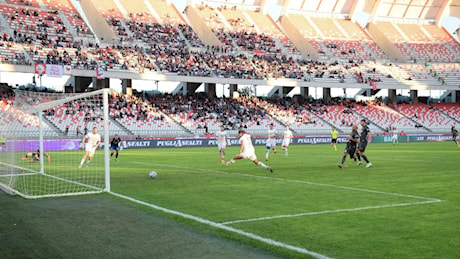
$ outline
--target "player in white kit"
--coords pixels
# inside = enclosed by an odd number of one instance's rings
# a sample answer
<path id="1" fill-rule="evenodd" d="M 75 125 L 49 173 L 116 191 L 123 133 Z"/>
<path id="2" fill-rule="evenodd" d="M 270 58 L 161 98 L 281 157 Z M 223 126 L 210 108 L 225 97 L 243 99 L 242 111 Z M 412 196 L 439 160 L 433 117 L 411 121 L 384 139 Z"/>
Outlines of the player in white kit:
<path id="1" fill-rule="evenodd" d="M 275 154 L 277 153 L 276 148 L 276 137 L 278 137 L 278 135 L 277 131 L 274 127 L 274 125 L 272 122 L 268 131 L 268 135 L 266 143 L 266 153 L 265 160 L 268 161 L 269 153 L 271 148 Z"/>
<path id="2" fill-rule="evenodd" d="M 286 125 L 283 137 L 282 146 L 282 150 L 286 151 L 285 152 L 285 155 L 288 156 L 288 148 L 291 140 L 293 136 L 291 131 L 288 125 Z"/>
<path id="3" fill-rule="evenodd" d="M 101 137 L 98 133 L 98 131 L 97 127 L 94 127 L 92 132 L 84 136 L 82 140 L 82 149 L 85 149 L 85 154 L 84 154 L 80 164 L 79 167 L 80 168 L 82 167 L 87 157 L 89 156 L 89 158 L 86 164 L 87 168 L 90 162 L 91 162 L 94 155 L 95 151 L 99 146 L 101 142 Z M 88 142 L 85 147 L 85 141 L 89 141 Z"/>
<path id="4" fill-rule="evenodd" d="M 228 136 L 223 125 L 220 126 L 220 131 L 216 133 L 216 136 L 218 148 L 221 158 L 222 162 L 225 162 L 225 150 L 228 143 Z"/>
<path id="5" fill-rule="evenodd" d="M 254 147 L 252 143 L 251 136 L 243 130 L 238 131 L 238 137 L 241 143 L 240 148 L 239 154 L 235 155 L 232 160 L 231 160 L 223 164 L 227 166 L 234 163 L 236 160 L 243 159 L 249 159 L 254 162 L 254 164 L 266 169 L 271 172 L 273 172 L 272 168 L 257 160 L 257 155 L 256 157 Z"/>
<path id="6" fill-rule="evenodd" d="M 396 130 L 397 129 L 393 129 L 393 133 L 392 138 L 393 145 L 397 144 L 395 145 L 398 145 L 399 144 L 398 139 L 398 134 Z"/>

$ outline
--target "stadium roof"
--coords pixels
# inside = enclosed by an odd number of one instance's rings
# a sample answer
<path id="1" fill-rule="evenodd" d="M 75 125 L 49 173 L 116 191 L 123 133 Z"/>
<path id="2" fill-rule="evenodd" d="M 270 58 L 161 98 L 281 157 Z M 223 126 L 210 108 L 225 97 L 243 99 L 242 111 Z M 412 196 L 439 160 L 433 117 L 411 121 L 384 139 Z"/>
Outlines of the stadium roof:
<path id="1" fill-rule="evenodd" d="M 350 13 L 352 6 L 359 0 L 303 0 L 299 1 L 286 0 L 282 1 L 277 1 L 283 5 L 288 5 L 290 9 L 294 9 L 299 10 L 310 12 L 331 13 L 335 13 L 346 14 Z"/>
<path id="2" fill-rule="evenodd" d="M 305 12 L 313 14 L 341 14 L 353 17 L 355 13 L 360 12 L 368 13 L 372 17 L 377 20 L 382 18 L 405 19 L 430 20 L 438 22 L 444 17 L 450 16 L 460 18 L 460 0 L 210 0 L 206 1 L 198 0 L 189 0 L 187 3 L 231 6 L 233 5 L 242 7 L 247 6 L 258 6 L 263 10 L 272 9 L 274 6 L 283 7 L 283 13 L 301 12 Z M 176 2 L 181 0 L 175 0 Z"/>
<path id="3" fill-rule="evenodd" d="M 375 17 L 389 17 L 396 18 L 419 19 L 437 20 L 444 16 L 459 16 L 457 10 L 457 15 L 451 12 L 455 11 L 455 4 L 457 8 L 460 1 L 444 0 L 373 0 L 374 4 L 371 10 L 366 10 L 372 13 L 375 12 Z"/>

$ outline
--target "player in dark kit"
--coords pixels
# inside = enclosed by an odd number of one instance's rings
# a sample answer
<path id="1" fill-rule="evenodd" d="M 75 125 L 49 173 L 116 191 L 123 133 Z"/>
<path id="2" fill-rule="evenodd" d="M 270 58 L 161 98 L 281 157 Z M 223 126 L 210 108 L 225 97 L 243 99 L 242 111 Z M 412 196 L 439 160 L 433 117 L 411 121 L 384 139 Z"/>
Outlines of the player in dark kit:
<path id="1" fill-rule="evenodd" d="M 112 159 L 113 154 L 116 153 L 115 157 L 118 162 L 118 159 L 119 151 L 122 146 L 122 141 L 120 137 L 116 134 L 111 141 L 111 147 L 110 145 L 111 155 L 110 155 Z"/>
<path id="2" fill-rule="evenodd" d="M 455 127 L 456 126 L 452 126 L 451 130 L 452 136 L 452 140 L 456 143 L 457 147 L 460 147 L 459 143 L 457 139 L 458 131 Z"/>
<path id="3" fill-rule="evenodd" d="M 362 129 L 361 127 L 361 132 L 357 149 L 358 153 L 356 154 L 358 159 L 358 161 L 357 165 L 361 165 L 362 164 L 361 160 L 361 156 L 367 163 L 366 168 L 368 168 L 372 166 L 372 164 L 364 153 L 368 143 L 371 142 L 371 134 L 368 126 L 365 119 L 362 119 L 360 122 Z"/>
<path id="4" fill-rule="evenodd" d="M 350 159 L 354 159 L 356 160 L 355 156 L 356 146 L 359 140 L 358 127 L 355 125 L 352 126 L 352 131 L 349 137 L 347 137 L 348 143 L 347 141 L 347 145 L 344 151 L 344 154 L 342 158 L 341 163 L 337 166 L 340 168 L 342 168 L 347 156 L 350 155 Z"/>
<path id="5" fill-rule="evenodd" d="M 38 151 L 30 152 L 26 153 L 25 157 L 22 158 L 22 160 L 29 160 L 30 163 L 37 162 L 35 161 L 40 161 L 40 150 L 36 150 Z M 43 152 L 43 155 L 48 158 L 48 163 L 50 163 L 50 156 L 45 152 Z"/>

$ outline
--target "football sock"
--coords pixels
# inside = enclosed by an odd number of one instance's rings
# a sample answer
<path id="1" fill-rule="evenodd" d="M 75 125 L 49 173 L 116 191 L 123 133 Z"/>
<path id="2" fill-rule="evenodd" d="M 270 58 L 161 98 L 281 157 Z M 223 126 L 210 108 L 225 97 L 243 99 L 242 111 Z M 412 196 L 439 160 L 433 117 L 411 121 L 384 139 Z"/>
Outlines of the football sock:
<path id="1" fill-rule="evenodd" d="M 118 160 L 118 154 L 117 152 L 116 157 Z"/>
<path id="2" fill-rule="evenodd" d="M 359 160 L 357 161 L 361 161 L 361 157 L 359 153 L 356 153 L 356 158 Z"/>
<path id="3" fill-rule="evenodd" d="M 268 159 L 269 154 L 270 150 L 268 148 L 266 151 L 266 158 Z"/>
<path id="4" fill-rule="evenodd" d="M 285 155 L 288 156 L 288 148 L 284 148 L 285 150 Z"/>
<path id="5" fill-rule="evenodd" d="M 345 164 L 344 163 L 346 159 L 346 156 L 343 156 L 341 162 L 341 164 Z"/>
<path id="6" fill-rule="evenodd" d="M 337 151 L 337 148 L 335 144 L 334 146 L 333 146 L 335 151 Z"/>
<path id="7" fill-rule="evenodd" d="M 263 168 L 267 168 L 268 166 L 263 163 L 259 161 L 257 165 L 263 167 Z"/>
<path id="8" fill-rule="evenodd" d="M 232 164 L 236 161 L 232 159 L 232 160 L 229 161 L 225 164 L 228 165 Z"/>
<path id="9" fill-rule="evenodd" d="M 366 155 L 363 154 L 362 157 L 366 162 L 367 163 L 369 163 L 369 161 Z"/>
<path id="10" fill-rule="evenodd" d="M 84 159 L 82 159 L 80 165 L 81 167 L 84 163 Z"/>

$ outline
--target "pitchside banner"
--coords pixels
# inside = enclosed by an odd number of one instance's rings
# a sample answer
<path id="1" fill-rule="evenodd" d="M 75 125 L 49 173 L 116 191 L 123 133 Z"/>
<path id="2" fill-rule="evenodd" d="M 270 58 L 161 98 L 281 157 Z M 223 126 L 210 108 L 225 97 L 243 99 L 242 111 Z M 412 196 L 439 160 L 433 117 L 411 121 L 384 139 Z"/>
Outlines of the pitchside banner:
<path id="1" fill-rule="evenodd" d="M 217 146 L 217 143 L 215 139 L 157 139 L 155 140 L 123 140 L 124 144 L 123 148 L 146 148 L 179 147 Z M 44 145 L 44 150 L 49 151 L 76 150 L 81 149 L 81 139 L 64 139 L 60 140 L 45 140 Z M 39 148 L 39 140 L 8 140 L 6 146 L 4 145 L 0 146 L 0 151 L 5 151 L 7 146 L 9 151 L 33 151 Z M 398 136 L 398 142 L 415 142 L 438 141 L 452 141 L 452 135 L 424 135 L 422 136 Z M 291 145 L 304 144 L 327 144 L 331 142 L 331 138 L 318 136 L 319 137 L 294 137 L 291 141 Z M 371 138 L 373 143 L 388 143 L 392 142 L 392 136 L 375 136 Z M 251 139 L 255 145 L 266 145 L 266 138 L 255 137 Z M 229 138 L 229 146 L 239 146 L 239 140 L 235 138 Z M 338 143 L 347 143 L 346 137 L 338 137 Z M 277 145 L 281 145 L 282 139 L 277 139 Z M 102 142 L 100 147 L 103 147 L 104 143 Z"/>
<path id="2" fill-rule="evenodd" d="M 38 140 L 8 140 L 6 146 L 0 146 L 0 151 L 6 151 L 4 150 L 15 151 L 19 151 L 23 152 L 34 151 L 38 150 L 40 145 Z M 72 139 L 65 139 L 61 140 L 44 140 L 44 151 L 52 151 L 73 150 L 78 150 L 79 148 L 80 139 L 76 140 Z"/>
<path id="3" fill-rule="evenodd" d="M 142 148 L 165 147 L 186 147 L 209 146 L 217 146 L 217 140 L 213 139 L 166 139 L 164 140 L 146 140 L 142 141 L 134 140 L 125 141 L 125 148 Z M 326 137 L 314 137 L 310 138 L 306 137 L 304 138 L 294 138 L 291 140 L 291 144 L 311 144 L 330 143 L 331 139 Z M 256 137 L 252 139 L 254 145 L 266 145 L 266 138 L 258 138 Z M 235 138 L 229 138 L 229 146 L 239 145 L 239 140 Z M 339 138 L 339 142 L 346 142 L 346 138 Z M 277 139 L 277 144 L 281 146 L 282 139 Z"/>

